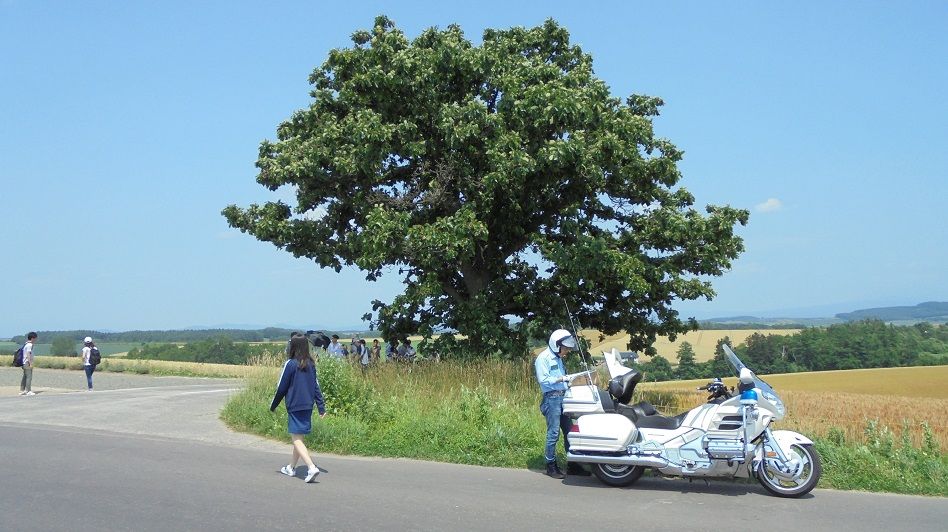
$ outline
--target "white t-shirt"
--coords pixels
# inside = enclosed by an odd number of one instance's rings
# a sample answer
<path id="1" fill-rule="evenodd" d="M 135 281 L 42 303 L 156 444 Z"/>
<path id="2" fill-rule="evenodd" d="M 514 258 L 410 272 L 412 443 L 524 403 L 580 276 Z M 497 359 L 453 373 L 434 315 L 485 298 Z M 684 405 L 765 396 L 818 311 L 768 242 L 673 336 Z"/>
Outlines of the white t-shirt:
<path id="1" fill-rule="evenodd" d="M 33 353 L 33 341 L 29 341 L 24 345 L 23 352 L 23 366 L 32 366 L 34 358 Z"/>
<path id="2" fill-rule="evenodd" d="M 87 366 L 91 365 L 90 359 L 91 353 L 91 349 L 89 346 L 85 346 L 82 350 L 83 366 Z"/>

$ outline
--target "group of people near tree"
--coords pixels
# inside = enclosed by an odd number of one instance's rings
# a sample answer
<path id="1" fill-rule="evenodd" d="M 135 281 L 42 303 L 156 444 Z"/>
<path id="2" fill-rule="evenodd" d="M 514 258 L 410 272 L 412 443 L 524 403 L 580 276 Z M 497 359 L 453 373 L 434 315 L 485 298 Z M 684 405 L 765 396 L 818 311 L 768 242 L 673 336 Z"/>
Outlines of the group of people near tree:
<path id="1" fill-rule="evenodd" d="M 352 338 L 348 344 L 341 341 L 338 335 L 327 336 L 323 333 L 318 331 L 307 331 L 306 335 L 314 347 L 324 349 L 331 356 L 359 364 L 364 368 L 382 361 L 382 353 L 383 347 L 379 339 L 373 339 L 371 345 L 367 344 L 366 340 L 357 336 Z M 392 339 L 385 347 L 385 361 L 392 362 L 413 362 L 416 356 L 416 352 L 408 338 L 404 338 L 400 340 Z"/>

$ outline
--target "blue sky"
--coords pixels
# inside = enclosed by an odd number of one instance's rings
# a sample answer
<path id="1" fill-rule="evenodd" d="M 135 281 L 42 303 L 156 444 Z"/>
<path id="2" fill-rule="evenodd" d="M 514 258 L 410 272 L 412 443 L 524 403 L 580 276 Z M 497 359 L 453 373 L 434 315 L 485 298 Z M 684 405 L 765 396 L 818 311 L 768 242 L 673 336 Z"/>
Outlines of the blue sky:
<path id="1" fill-rule="evenodd" d="M 257 148 L 295 110 L 309 104 L 307 76 L 336 47 L 347 47 L 353 30 L 370 27 L 375 16 L 385 12 L 412 38 L 426 27 L 459 23 L 475 43 L 485 27 L 533 26 L 552 16 L 571 31 L 571 39 L 594 57 L 595 70 L 617 96 L 641 93 L 663 97 L 666 103 L 655 129 L 685 151 L 682 185 L 695 194 L 699 205 L 725 203 L 752 210 L 749 226 L 740 230 L 747 249 L 728 274 L 715 280 L 716 300 L 680 303 L 683 314 L 703 318 L 737 314 L 819 316 L 871 306 L 911 305 L 928 300 L 948 300 L 948 233 L 944 219 L 948 171 L 948 6 L 942 2 L 804 2 L 772 7 L 761 3 L 661 2 L 407 2 L 125 2 L 0 0 L 0 193 L 3 209 L 0 239 L 4 250 L 0 338 L 40 329 L 156 329 L 230 324 L 358 327 L 373 298 L 389 299 L 400 290 L 397 275 L 369 284 L 358 271 L 328 271 L 229 228 L 219 211 L 228 204 L 260 203 L 277 197 L 254 182 Z"/>

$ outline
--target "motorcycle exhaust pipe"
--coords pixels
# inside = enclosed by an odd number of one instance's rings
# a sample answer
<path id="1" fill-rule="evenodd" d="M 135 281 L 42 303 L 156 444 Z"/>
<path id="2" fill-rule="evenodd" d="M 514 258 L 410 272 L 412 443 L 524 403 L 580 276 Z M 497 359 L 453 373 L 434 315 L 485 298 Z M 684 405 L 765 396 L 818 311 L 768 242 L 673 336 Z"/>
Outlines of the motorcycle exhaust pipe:
<path id="1" fill-rule="evenodd" d="M 571 452 L 567 454 L 567 462 L 617 465 L 640 466 L 647 467 L 662 468 L 669 465 L 668 461 L 662 458 L 655 456 L 631 455 L 617 456 L 601 455 L 575 454 Z"/>

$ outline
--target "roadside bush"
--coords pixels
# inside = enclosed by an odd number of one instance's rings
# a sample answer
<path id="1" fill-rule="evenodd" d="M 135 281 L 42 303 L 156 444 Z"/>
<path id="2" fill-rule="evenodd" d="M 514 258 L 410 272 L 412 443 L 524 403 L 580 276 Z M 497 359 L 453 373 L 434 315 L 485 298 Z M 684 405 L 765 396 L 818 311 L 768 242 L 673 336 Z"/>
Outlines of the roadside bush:
<path id="1" fill-rule="evenodd" d="M 329 357 L 324 357 L 317 362 L 317 372 L 321 390 L 325 398 L 327 409 L 335 413 L 344 413 L 349 415 L 360 416 L 370 411 L 370 399 L 374 392 L 372 386 L 358 374 L 359 370 L 352 365 L 340 359 Z"/>

